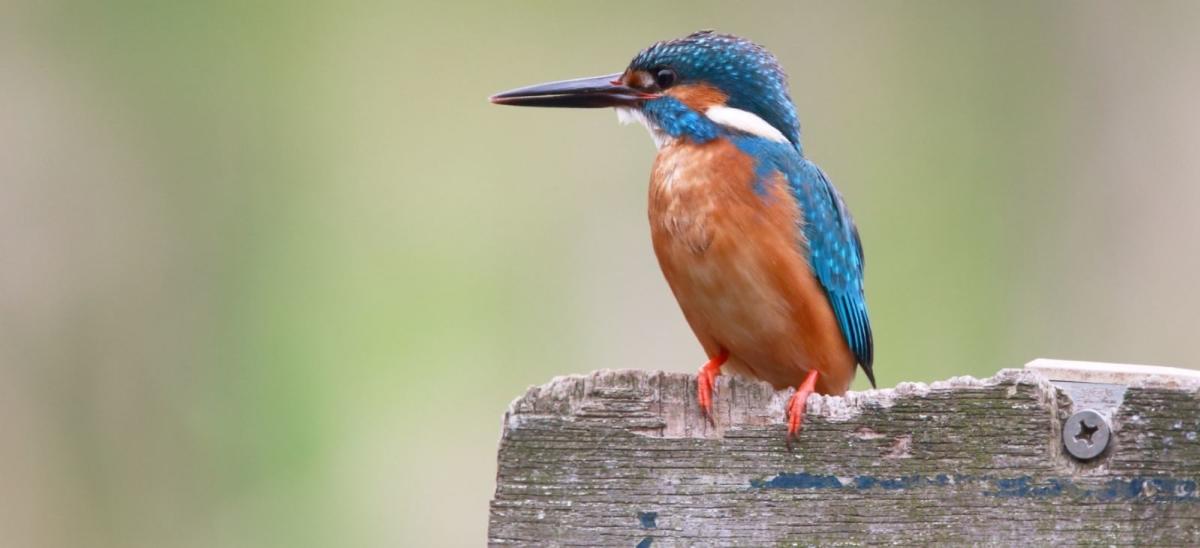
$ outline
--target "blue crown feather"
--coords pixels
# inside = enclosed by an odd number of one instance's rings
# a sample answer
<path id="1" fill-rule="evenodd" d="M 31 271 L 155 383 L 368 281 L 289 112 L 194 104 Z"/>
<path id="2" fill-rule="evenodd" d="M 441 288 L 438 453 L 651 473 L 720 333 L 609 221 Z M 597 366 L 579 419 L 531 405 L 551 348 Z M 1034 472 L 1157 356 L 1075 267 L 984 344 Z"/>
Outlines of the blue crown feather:
<path id="1" fill-rule="evenodd" d="M 777 129 L 799 150 L 801 149 L 799 120 L 788 91 L 786 75 L 773 55 L 759 45 L 739 37 L 706 31 L 700 31 L 683 38 L 655 43 L 638 54 L 629 65 L 631 69 L 651 71 L 668 66 L 677 72 L 680 83 L 699 82 L 714 86 L 728 96 L 727 106 L 752 112 Z"/>

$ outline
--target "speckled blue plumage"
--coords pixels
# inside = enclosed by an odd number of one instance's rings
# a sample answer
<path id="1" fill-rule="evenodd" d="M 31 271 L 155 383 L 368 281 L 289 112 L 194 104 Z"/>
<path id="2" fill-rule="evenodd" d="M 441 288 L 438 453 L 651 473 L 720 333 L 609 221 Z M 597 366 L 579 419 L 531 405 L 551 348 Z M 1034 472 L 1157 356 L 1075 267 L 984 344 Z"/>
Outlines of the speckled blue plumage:
<path id="1" fill-rule="evenodd" d="M 873 339 L 864 292 L 864 256 L 858 232 L 841 196 L 817 165 L 801 156 L 798 151 L 786 144 L 748 135 L 733 135 L 730 140 L 742 151 L 756 160 L 755 191 L 764 196 L 775 172 L 783 174 L 789 186 L 790 195 L 796 199 L 804 220 L 799 231 L 802 244 L 807 251 L 807 260 L 823 288 L 837 319 L 842 333 L 873 386 L 875 382 L 873 372 Z"/>
<path id="2" fill-rule="evenodd" d="M 653 72 L 656 68 L 669 66 L 677 72 L 682 83 L 701 82 L 717 87 L 728 96 L 727 106 L 752 112 L 781 131 L 796 148 L 800 151 L 800 130 L 796 111 L 788 93 L 786 76 L 774 56 L 757 44 L 739 37 L 703 31 L 679 39 L 659 42 L 643 50 L 632 61 L 629 67 Z"/>
<path id="3" fill-rule="evenodd" d="M 666 96 L 646 102 L 642 106 L 642 112 L 664 131 L 673 138 L 685 137 L 699 143 L 707 142 L 721 135 L 725 130 L 703 115 L 691 109 L 673 97 Z"/>
<path id="4" fill-rule="evenodd" d="M 803 232 L 807 240 L 810 264 L 829 298 L 843 334 L 871 383 L 875 385 L 873 370 L 873 337 L 864 294 L 864 256 L 857 228 L 840 195 L 817 165 L 798 156 L 799 163 L 790 165 L 781 170 L 787 178 L 793 195 L 799 202 L 805 218 Z"/>
<path id="5" fill-rule="evenodd" d="M 824 290 L 847 343 L 873 386 L 873 337 L 864 294 L 864 256 L 857 229 L 840 195 L 820 168 L 803 156 L 796 112 L 787 92 L 786 78 L 771 55 L 760 47 L 740 38 L 703 32 L 682 39 L 658 43 L 640 53 L 631 64 L 632 68 L 650 69 L 660 66 L 669 66 L 677 70 L 682 81 L 694 80 L 716 86 L 729 96 L 727 106 L 753 112 L 784 134 L 788 144 L 722 127 L 669 96 L 643 103 L 643 113 L 673 138 L 682 138 L 701 143 L 720 138 L 730 139 L 739 150 L 755 159 L 754 190 L 765 199 L 775 173 L 783 174 L 804 218 L 796 233 L 813 271 Z"/>

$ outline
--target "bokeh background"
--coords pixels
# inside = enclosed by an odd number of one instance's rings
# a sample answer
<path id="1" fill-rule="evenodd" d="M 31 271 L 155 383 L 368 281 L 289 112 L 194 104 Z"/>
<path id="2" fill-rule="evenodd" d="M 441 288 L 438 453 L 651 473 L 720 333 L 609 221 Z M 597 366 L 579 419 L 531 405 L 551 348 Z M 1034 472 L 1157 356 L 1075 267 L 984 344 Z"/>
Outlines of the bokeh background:
<path id="1" fill-rule="evenodd" d="M 492 92 L 547 80 L 615 72 L 648 43 L 709 27 L 750 37 L 772 49 L 789 71 L 809 153 L 844 192 L 864 235 L 880 384 L 989 374 L 1039 356 L 1199 367 L 1200 295 L 1200 2 L 482 3 L 438 6 L 404 2 L 8 2 L 0 5 L 0 545 L 19 547 L 477 546 L 484 542 L 501 416 L 512 398 L 555 375 L 623 367 L 694 371 L 703 359 L 656 268 L 647 234 L 644 193 L 654 150 L 642 128 L 617 126 L 612 112 L 499 108 L 485 101 Z"/>

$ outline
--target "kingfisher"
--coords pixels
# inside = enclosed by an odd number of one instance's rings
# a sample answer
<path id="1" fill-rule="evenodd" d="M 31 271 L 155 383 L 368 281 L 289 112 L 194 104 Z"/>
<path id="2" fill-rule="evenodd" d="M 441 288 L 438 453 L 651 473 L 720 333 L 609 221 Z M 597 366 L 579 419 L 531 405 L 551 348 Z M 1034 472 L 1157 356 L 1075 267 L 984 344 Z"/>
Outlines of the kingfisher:
<path id="1" fill-rule="evenodd" d="M 512 90 L 490 97 L 495 104 L 538 107 L 615 108 L 621 121 L 636 121 L 646 126 L 658 150 L 650 175 L 648 211 L 654 254 L 686 320 L 707 356 L 696 377 L 697 398 L 702 413 L 711 425 L 715 378 L 724 371 L 765 380 L 777 389 L 795 388 L 786 408 L 788 448 L 800 430 L 810 394 L 843 395 L 860 366 L 874 388 L 873 339 L 864 291 L 864 254 L 858 230 L 843 199 L 823 171 L 803 154 L 797 112 L 789 94 L 787 79 L 776 58 L 764 48 L 741 37 L 704 30 L 678 39 L 656 42 L 637 54 L 622 73 L 552 82 Z"/>

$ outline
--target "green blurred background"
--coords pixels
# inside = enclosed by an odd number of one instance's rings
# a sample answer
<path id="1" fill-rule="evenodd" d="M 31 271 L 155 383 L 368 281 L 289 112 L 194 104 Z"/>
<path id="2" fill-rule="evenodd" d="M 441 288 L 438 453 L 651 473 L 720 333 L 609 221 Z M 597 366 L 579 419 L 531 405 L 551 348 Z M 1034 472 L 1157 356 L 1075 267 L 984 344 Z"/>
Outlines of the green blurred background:
<path id="1" fill-rule="evenodd" d="M 618 126 L 612 113 L 499 108 L 485 101 L 492 92 L 547 80 L 615 72 L 648 43 L 709 27 L 750 37 L 774 51 L 789 71 L 810 154 L 837 182 L 859 220 L 868 256 L 868 292 L 877 338 L 877 373 L 882 385 L 990 373 L 1040 356 L 1200 367 L 1194 344 L 1200 332 L 1200 2 L 584 3 L 488 3 L 436 7 L 412 3 L 162 2 L 16 2 L 0 3 L 0 481 L 0 545 L 24 546 L 470 546 L 483 544 L 501 416 L 512 398 L 555 375 L 621 367 L 694 371 L 703 359 L 657 270 L 647 235 L 644 195 L 654 148 L 641 128 Z"/>

